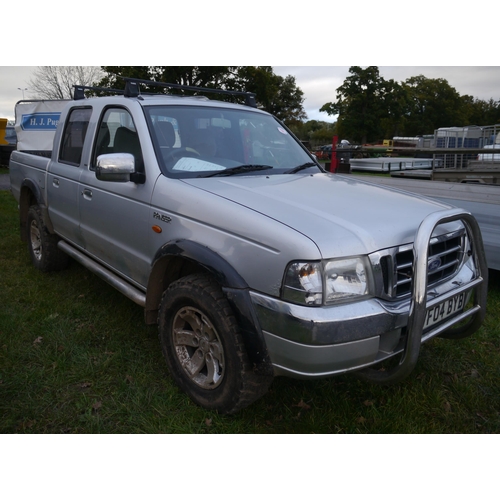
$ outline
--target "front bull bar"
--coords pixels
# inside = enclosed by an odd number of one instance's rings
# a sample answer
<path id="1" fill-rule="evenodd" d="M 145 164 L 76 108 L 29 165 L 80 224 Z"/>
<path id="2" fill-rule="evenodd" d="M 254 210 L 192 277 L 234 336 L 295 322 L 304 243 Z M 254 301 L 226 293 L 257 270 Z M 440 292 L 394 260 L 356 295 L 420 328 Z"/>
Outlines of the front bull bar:
<path id="1" fill-rule="evenodd" d="M 413 271 L 412 292 L 407 329 L 406 345 L 398 365 L 386 371 L 381 371 L 371 368 L 363 369 L 356 373 L 360 379 L 379 384 L 395 384 L 408 376 L 414 369 L 418 360 L 421 345 L 423 341 L 440 334 L 447 338 L 464 338 L 474 333 L 481 325 L 484 319 L 486 310 L 488 271 L 481 233 L 477 221 L 470 213 L 461 209 L 452 209 L 431 214 L 425 218 L 418 228 L 413 247 Z M 428 257 L 430 240 L 433 232 L 438 225 L 459 220 L 464 224 L 470 242 L 475 270 L 475 278 L 469 283 L 427 302 Z M 473 306 L 454 317 L 423 334 L 427 308 L 437 304 L 460 292 L 475 289 Z M 446 331 L 468 317 L 470 321 L 451 332 Z"/>

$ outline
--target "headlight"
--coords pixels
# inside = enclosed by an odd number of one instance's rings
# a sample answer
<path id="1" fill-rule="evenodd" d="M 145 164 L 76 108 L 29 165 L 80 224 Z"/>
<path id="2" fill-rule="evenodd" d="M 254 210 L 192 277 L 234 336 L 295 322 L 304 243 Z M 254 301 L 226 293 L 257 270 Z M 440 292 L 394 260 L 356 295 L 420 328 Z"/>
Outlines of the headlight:
<path id="1" fill-rule="evenodd" d="M 367 257 L 354 257 L 346 259 L 333 260 L 322 262 L 296 262 L 289 265 L 285 274 L 282 292 L 282 299 L 292 302 L 305 305 L 314 305 L 331 304 L 345 300 L 351 300 L 369 295 L 372 281 L 371 267 Z"/>
<path id="2" fill-rule="evenodd" d="M 358 297 L 368 295 L 370 290 L 371 274 L 371 268 L 369 263 L 365 257 L 356 257 L 354 258 L 328 261 L 325 266 L 325 305 L 340 300 L 349 299 Z"/>

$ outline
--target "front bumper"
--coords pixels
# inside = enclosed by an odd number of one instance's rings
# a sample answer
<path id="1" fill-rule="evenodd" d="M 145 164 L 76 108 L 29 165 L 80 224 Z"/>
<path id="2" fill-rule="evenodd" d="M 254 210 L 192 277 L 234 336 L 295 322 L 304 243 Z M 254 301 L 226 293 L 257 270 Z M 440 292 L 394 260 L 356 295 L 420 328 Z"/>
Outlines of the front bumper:
<path id="1" fill-rule="evenodd" d="M 264 337 L 275 375 L 284 375 L 295 378 L 321 378 L 361 369 L 377 363 L 403 352 L 405 348 L 406 334 L 410 308 L 410 300 L 396 304 L 385 304 L 375 299 L 325 308 L 309 308 L 288 303 L 252 292 L 251 297 Z M 453 287 L 446 292 L 437 294 L 435 299 L 428 302 L 430 306 L 463 291 L 468 291 L 479 284 L 476 279 L 465 285 Z M 424 333 L 421 337 L 422 343 L 439 334 L 456 322 L 458 318 L 453 318 Z M 469 309 L 465 314 L 469 315 L 473 314 L 473 309 Z"/>
<path id="2" fill-rule="evenodd" d="M 363 367 L 376 361 L 381 348 L 386 352 L 392 352 L 400 340 L 402 328 L 406 325 L 408 318 L 408 306 L 392 311 L 386 310 L 376 299 L 326 308 L 311 308 L 284 302 L 278 299 L 251 292 L 250 296 L 263 333 L 269 355 L 276 375 L 286 375 L 299 378 L 310 378 L 323 377 Z"/>
<path id="3" fill-rule="evenodd" d="M 400 353 L 406 364 L 400 371 L 405 375 L 415 366 L 420 344 L 433 337 L 442 333 L 463 320 L 473 318 L 469 330 L 474 332 L 480 325 L 484 317 L 486 301 L 486 284 L 487 270 L 479 231 L 473 220 L 467 217 L 468 229 L 476 251 L 452 279 L 428 289 L 426 276 L 427 246 L 434 227 L 443 219 L 452 220 L 466 216 L 458 211 L 451 211 L 430 221 L 417 238 L 414 250 L 415 258 L 415 275 L 412 298 L 397 302 L 383 301 L 375 298 L 325 307 L 310 307 L 293 304 L 254 292 L 249 293 L 264 337 L 275 375 L 284 375 L 296 378 L 319 378 L 362 369 Z M 465 291 L 470 299 L 473 289 L 477 289 L 471 306 L 424 331 L 426 310 Z"/>

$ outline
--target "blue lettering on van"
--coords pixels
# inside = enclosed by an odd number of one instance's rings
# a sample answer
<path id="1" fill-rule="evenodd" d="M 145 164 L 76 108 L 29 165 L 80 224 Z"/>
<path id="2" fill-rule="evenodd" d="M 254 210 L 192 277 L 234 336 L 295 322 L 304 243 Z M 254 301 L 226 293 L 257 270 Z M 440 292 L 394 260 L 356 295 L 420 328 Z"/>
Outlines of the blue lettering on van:
<path id="1" fill-rule="evenodd" d="M 41 113 L 23 114 L 21 118 L 21 128 L 24 130 L 36 130 L 55 131 L 57 127 L 60 117 L 60 112 L 58 113 Z"/>

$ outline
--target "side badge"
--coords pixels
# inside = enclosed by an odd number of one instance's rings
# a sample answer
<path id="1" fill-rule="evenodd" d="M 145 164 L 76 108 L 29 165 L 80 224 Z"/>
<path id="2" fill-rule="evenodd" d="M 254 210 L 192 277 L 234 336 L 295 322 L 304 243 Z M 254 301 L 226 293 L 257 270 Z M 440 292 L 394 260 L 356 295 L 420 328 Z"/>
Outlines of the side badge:
<path id="1" fill-rule="evenodd" d="M 153 211 L 153 218 L 154 218 L 163 222 L 169 223 L 172 219 L 168 216 L 163 214 L 161 214 L 155 211 L 154 213 Z"/>

